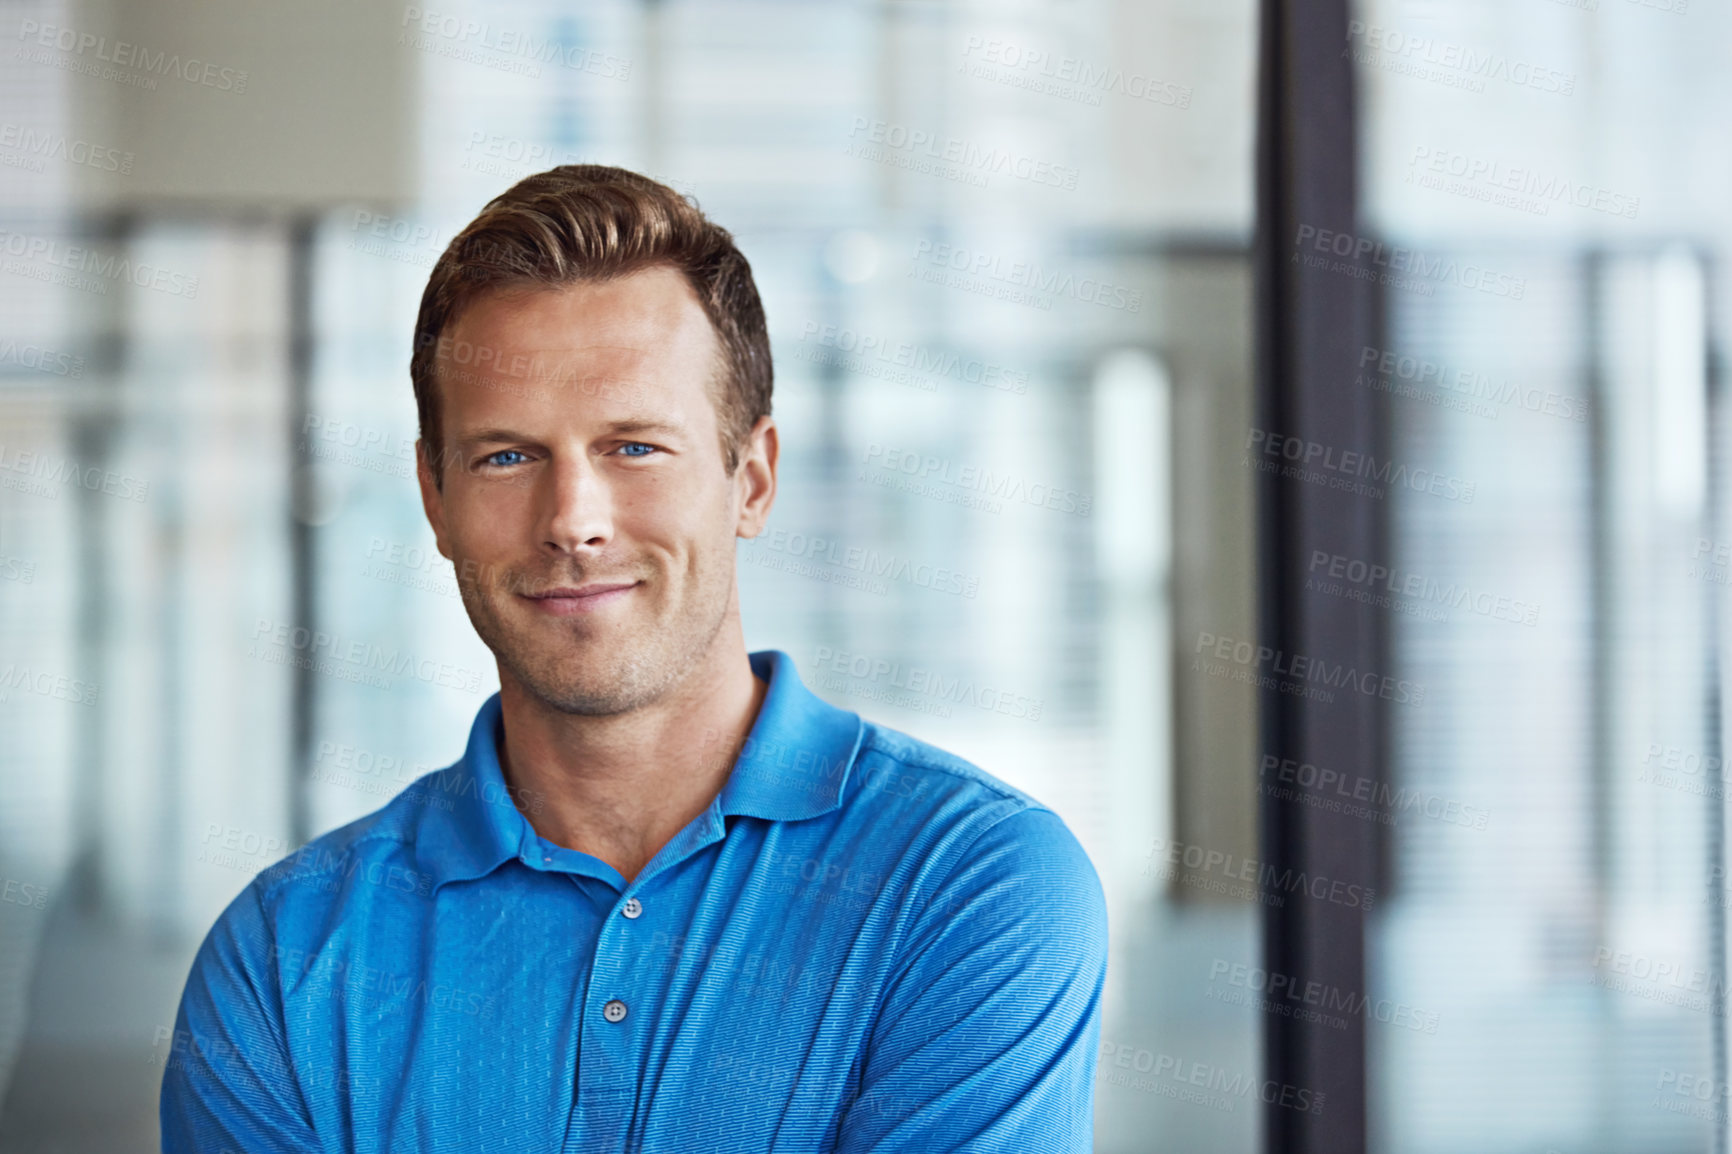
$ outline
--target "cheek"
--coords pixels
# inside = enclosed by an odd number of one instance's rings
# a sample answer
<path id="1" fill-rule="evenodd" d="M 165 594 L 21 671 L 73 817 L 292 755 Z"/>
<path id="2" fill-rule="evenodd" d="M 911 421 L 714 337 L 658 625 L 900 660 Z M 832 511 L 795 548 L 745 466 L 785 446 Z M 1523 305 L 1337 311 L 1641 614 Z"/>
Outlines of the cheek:
<path id="1" fill-rule="evenodd" d="M 529 491 L 519 486 L 490 485 L 482 487 L 470 487 L 446 502 L 448 531 L 463 550 L 472 555 L 488 555 L 513 545 L 523 536 L 532 508 Z"/>
<path id="2" fill-rule="evenodd" d="M 716 536 L 719 526 L 732 531 L 732 490 L 721 490 L 717 485 L 700 485 L 669 476 L 661 483 L 639 487 L 623 486 L 615 493 L 614 518 L 618 529 L 642 540 L 658 540 L 685 547 L 706 543 Z"/>
<path id="3" fill-rule="evenodd" d="M 731 571 L 735 561 L 734 546 L 735 538 L 731 504 L 726 494 L 718 496 L 713 490 L 686 494 L 680 500 L 647 502 L 622 510 L 616 527 L 623 542 L 630 548 L 663 556 L 671 569 L 693 580 L 714 581 L 717 574 Z"/>

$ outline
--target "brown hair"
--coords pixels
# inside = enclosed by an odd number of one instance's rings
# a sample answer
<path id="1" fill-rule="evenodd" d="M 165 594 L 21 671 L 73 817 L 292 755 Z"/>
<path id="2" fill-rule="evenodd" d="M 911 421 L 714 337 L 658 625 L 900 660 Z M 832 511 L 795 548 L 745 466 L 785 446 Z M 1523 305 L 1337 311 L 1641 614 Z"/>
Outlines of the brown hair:
<path id="1" fill-rule="evenodd" d="M 422 438 L 437 482 L 442 485 L 444 454 L 438 393 L 434 373 L 441 334 L 467 305 L 488 291 L 560 286 L 613 279 L 652 266 L 669 265 L 684 274 L 717 335 L 722 363 L 712 386 L 728 473 L 737 469 L 740 448 L 758 418 L 771 412 L 772 366 L 765 316 L 749 265 L 727 230 L 706 219 L 695 203 L 665 185 L 628 170 L 600 165 L 564 165 L 523 179 L 495 199 L 451 241 L 434 266 L 420 304 L 410 369 Z"/>

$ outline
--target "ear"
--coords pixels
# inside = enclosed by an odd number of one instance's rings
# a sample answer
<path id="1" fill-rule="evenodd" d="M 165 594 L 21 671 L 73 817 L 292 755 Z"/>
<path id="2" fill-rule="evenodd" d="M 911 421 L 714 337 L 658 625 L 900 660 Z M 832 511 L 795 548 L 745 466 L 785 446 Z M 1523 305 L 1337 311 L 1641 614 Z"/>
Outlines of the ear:
<path id="1" fill-rule="evenodd" d="M 448 560 L 454 559 L 447 537 L 442 493 L 437 484 L 434 469 L 442 466 L 442 462 L 437 466 L 432 462 L 429 447 L 423 438 L 416 441 L 417 478 L 424 512 L 434 532 L 438 551 Z"/>
<path id="2" fill-rule="evenodd" d="M 754 538 L 762 532 L 772 507 L 776 492 L 779 445 L 778 431 L 772 418 L 766 415 L 759 418 L 741 447 L 741 458 L 734 478 L 739 502 L 736 535 L 743 538 Z"/>

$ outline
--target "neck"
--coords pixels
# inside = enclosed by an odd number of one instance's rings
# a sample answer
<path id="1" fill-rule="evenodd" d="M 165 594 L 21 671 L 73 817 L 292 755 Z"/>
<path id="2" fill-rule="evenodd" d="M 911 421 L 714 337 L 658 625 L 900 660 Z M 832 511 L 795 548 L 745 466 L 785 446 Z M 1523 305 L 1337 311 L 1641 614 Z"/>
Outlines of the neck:
<path id="1" fill-rule="evenodd" d="M 517 803 L 538 834 L 550 842 L 601 858 L 630 882 L 667 842 L 709 806 L 726 782 L 760 708 L 768 685 L 753 675 L 737 614 L 732 614 L 698 666 L 660 700 L 627 713 L 605 717 L 563 714 L 533 696 L 501 667 L 502 742 L 499 762 L 514 799 L 526 796 L 539 802 L 532 812 Z"/>

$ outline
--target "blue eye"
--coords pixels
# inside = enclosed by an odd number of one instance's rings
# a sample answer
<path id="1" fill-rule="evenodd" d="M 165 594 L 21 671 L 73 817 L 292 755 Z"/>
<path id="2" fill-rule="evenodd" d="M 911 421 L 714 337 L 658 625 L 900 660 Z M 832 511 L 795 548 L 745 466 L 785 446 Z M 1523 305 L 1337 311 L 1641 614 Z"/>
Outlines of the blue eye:
<path id="1" fill-rule="evenodd" d="M 623 455 L 630 457 L 640 457 L 645 456 L 656 451 L 655 447 L 641 442 L 631 442 L 621 446 L 620 451 Z"/>
<path id="2" fill-rule="evenodd" d="M 502 461 L 498 458 L 514 456 L 525 459 L 524 454 L 517 450 L 502 450 L 484 458 L 484 464 L 504 466 L 517 463 L 517 461 Z"/>

